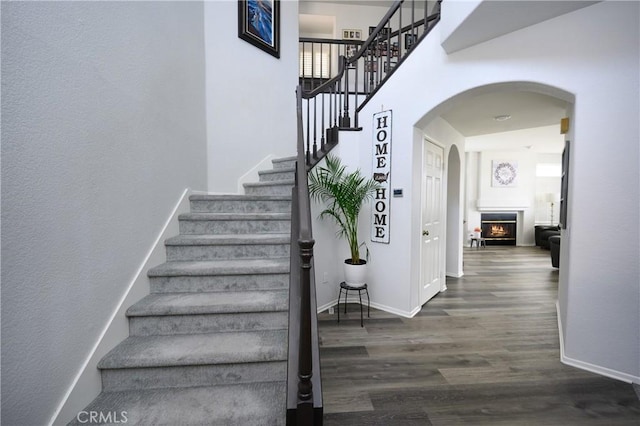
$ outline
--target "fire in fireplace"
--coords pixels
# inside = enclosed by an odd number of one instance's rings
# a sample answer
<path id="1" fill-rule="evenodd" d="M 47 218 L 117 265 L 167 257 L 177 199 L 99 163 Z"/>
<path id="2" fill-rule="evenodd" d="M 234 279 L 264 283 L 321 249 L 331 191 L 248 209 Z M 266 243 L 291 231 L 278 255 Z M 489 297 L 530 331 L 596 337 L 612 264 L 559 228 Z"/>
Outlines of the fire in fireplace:
<path id="1" fill-rule="evenodd" d="M 516 245 L 517 217 L 517 213 L 485 213 L 481 215 L 481 223 L 482 235 L 487 243 L 491 245 Z"/>

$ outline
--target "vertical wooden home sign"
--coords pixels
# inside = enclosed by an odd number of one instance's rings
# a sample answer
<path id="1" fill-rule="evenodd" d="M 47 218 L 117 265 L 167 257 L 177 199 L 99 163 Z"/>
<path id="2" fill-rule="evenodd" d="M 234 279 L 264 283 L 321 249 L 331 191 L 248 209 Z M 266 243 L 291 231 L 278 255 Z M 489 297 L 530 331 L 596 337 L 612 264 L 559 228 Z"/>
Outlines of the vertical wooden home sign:
<path id="1" fill-rule="evenodd" d="M 389 226 L 390 222 L 390 206 L 391 190 L 390 183 L 391 177 L 390 173 L 391 159 L 392 112 L 391 110 L 373 114 L 373 179 L 380 184 L 380 188 L 376 190 L 374 197 L 372 206 L 371 231 L 371 241 L 388 244 L 390 240 Z"/>

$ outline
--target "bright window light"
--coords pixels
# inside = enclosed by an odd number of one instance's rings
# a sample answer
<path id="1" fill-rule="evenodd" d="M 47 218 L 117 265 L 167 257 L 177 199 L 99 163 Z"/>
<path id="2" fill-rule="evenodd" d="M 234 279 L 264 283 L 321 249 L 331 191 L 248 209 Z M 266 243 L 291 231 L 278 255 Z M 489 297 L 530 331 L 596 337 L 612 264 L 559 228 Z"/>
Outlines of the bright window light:
<path id="1" fill-rule="evenodd" d="M 299 76 L 307 78 L 329 78 L 329 56 L 328 52 L 321 52 L 301 51 L 299 58 Z"/>

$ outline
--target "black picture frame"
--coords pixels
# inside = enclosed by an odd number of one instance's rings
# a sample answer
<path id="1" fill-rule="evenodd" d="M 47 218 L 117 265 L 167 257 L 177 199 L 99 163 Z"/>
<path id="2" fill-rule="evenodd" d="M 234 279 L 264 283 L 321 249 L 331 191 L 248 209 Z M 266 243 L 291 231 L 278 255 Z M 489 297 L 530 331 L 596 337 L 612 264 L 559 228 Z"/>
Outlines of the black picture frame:
<path id="1" fill-rule="evenodd" d="M 377 38 L 380 40 L 383 39 L 388 38 L 388 37 L 390 33 L 390 28 L 388 27 L 385 27 L 381 28 Z M 369 29 L 369 35 L 370 35 L 375 31 L 376 27 L 374 26 L 370 26 Z"/>
<path id="2" fill-rule="evenodd" d="M 565 140 L 565 147 L 562 154 L 561 188 L 560 200 L 560 204 L 559 225 L 562 229 L 566 229 L 568 220 L 567 219 L 568 195 L 569 189 L 569 170 L 570 148 L 571 144 L 569 140 Z"/>
<path id="3" fill-rule="evenodd" d="M 280 0 L 238 0 L 238 37 L 257 47 L 276 58 L 280 58 Z"/>
<path id="4" fill-rule="evenodd" d="M 417 35 L 408 33 L 406 33 L 404 43 L 405 41 L 405 47 L 408 51 L 410 49 L 414 46 L 417 41 Z"/>
<path id="5" fill-rule="evenodd" d="M 386 62 L 388 61 L 383 61 L 383 70 L 385 74 L 390 72 L 397 64 L 397 62 L 396 61 L 392 61 Z"/>
<path id="6" fill-rule="evenodd" d="M 365 64 L 364 68 L 365 72 L 375 73 L 378 72 L 378 61 L 376 60 L 367 60 L 366 62 L 365 60 Z"/>

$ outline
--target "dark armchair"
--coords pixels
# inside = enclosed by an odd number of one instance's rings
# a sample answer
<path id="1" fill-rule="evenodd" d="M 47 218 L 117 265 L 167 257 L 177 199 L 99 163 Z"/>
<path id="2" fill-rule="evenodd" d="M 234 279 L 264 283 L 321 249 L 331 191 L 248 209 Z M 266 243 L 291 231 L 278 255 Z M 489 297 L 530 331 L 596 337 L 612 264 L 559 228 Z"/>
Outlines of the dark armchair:
<path id="1" fill-rule="evenodd" d="M 537 225 L 534 229 L 535 229 L 534 236 L 535 234 L 535 244 L 540 247 L 544 249 L 549 249 L 549 238 L 552 236 L 560 236 L 560 230 L 558 226 Z"/>
<path id="2" fill-rule="evenodd" d="M 561 237 L 558 235 L 554 235 L 549 237 L 548 241 L 549 243 L 551 261 L 553 268 L 559 268 L 560 262 L 560 251 Z"/>

